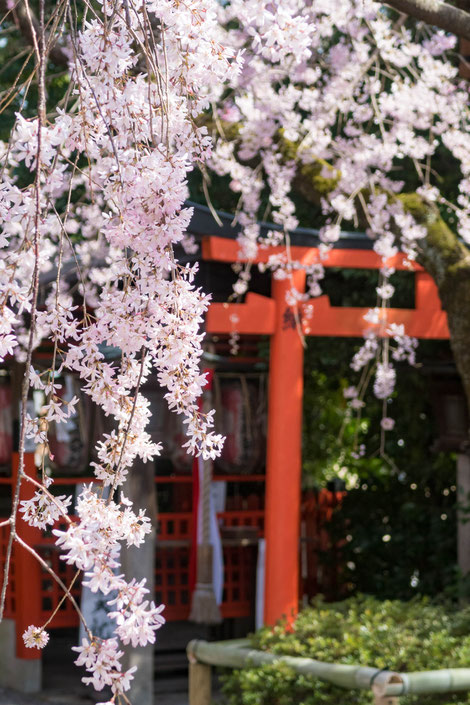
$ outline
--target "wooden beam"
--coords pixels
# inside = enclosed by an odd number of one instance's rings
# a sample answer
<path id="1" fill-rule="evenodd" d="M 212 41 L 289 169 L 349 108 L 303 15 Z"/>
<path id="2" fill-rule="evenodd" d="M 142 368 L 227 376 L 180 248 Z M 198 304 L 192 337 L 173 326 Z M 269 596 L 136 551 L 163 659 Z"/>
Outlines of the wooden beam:
<path id="1" fill-rule="evenodd" d="M 383 265 L 382 258 L 372 250 L 366 249 L 333 249 L 324 260 L 320 260 L 319 251 L 316 247 L 291 246 L 290 250 L 291 260 L 305 264 L 320 263 L 326 267 L 337 267 L 353 269 L 380 269 Z M 211 236 L 202 238 L 202 253 L 203 259 L 208 260 L 226 262 L 248 262 L 247 258 L 241 255 L 239 243 L 233 239 Z M 253 263 L 267 263 L 270 257 L 278 255 L 286 260 L 286 250 L 285 246 L 267 247 L 260 246 Z M 404 255 L 400 253 L 387 261 L 387 266 L 404 271 L 422 271 L 422 267 L 415 263 L 410 264 Z"/>
<path id="2" fill-rule="evenodd" d="M 363 317 L 371 310 L 367 307 L 332 307 L 326 294 L 301 305 L 300 313 L 303 335 L 319 337 L 362 337 L 367 330 L 374 330 L 380 337 L 388 337 L 388 329 L 391 323 L 404 326 L 406 335 L 422 339 L 449 339 L 449 333 L 446 313 L 442 310 L 436 286 L 430 275 L 423 271 L 415 273 L 416 308 L 410 309 L 390 308 L 379 312 L 379 316 L 387 316 L 377 324 L 371 324 Z M 275 330 L 276 306 L 275 300 L 252 293 L 248 293 L 244 304 L 215 303 L 210 306 L 206 321 L 206 330 L 211 333 L 229 334 L 235 332 L 242 334 L 256 334 L 273 335 Z M 283 308 L 283 315 L 289 317 L 290 309 L 284 303 Z M 288 325 L 289 321 L 285 320 L 283 325 Z"/>
<path id="3" fill-rule="evenodd" d="M 209 308 L 206 318 L 206 331 L 212 333 L 225 333 L 229 334 L 235 332 L 242 334 L 273 335 L 275 325 L 275 303 L 273 299 L 249 292 L 246 296 L 246 302 L 242 304 L 212 303 Z"/>
<path id="4" fill-rule="evenodd" d="M 391 323 L 403 324 L 407 335 L 422 339 L 449 339 L 446 313 L 441 310 L 405 309 L 388 308 L 386 321 L 378 325 L 369 324 L 364 318 L 370 309 L 366 307 L 332 307 L 327 296 L 322 296 L 302 305 L 301 310 L 302 328 L 304 335 L 318 337 L 362 337 L 367 330 L 374 330 L 382 337 L 388 337 L 387 330 Z M 274 310 L 265 306 L 266 316 L 260 315 L 260 308 L 250 306 L 248 300 L 246 304 L 212 304 L 208 312 L 206 330 L 211 333 L 229 334 L 235 331 L 241 334 L 259 334 L 272 335 L 274 331 L 273 319 Z M 265 299 L 274 305 L 273 300 Z"/>
<path id="5" fill-rule="evenodd" d="M 389 337 L 388 329 L 391 323 L 404 324 L 404 333 L 409 336 L 424 339 L 449 339 L 449 333 L 446 314 L 443 310 L 433 311 L 423 311 L 419 309 L 387 309 L 385 318 L 378 324 L 372 324 L 366 321 L 363 317 L 371 310 L 366 307 L 332 307 L 327 296 L 321 296 L 309 304 L 304 304 L 302 308 L 302 328 L 305 335 L 319 337 L 362 337 L 367 330 L 372 330 L 382 337 Z M 310 311 L 313 303 L 313 312 Z"/>

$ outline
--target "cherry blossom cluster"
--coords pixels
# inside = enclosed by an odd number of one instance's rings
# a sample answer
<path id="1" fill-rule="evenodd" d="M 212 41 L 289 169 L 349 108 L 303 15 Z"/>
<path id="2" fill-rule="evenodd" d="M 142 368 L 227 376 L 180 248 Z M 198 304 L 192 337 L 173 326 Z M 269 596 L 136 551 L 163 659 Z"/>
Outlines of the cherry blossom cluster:
<path id="1" fill-rule="evenodd" d="M 49 635 L 44 629 L 30 625 L 23 635 L 23 639 L 26 646 L 30 648 L 44 648 L 47 644 L 49 640 Z"/>
<path id="2" fill-rule="evenodd" d="M 66 516 L 72 501 L 72 497 L 64 495 L 53 496 L 44 488 L 37 490 L 32 498 L 21 502 L 20 510 L 23 514 L 23 519 L 30 525 L 42 529 L 46 529 L 49 525 L 53 525 L 64 516 Z"/>
<path id="3" fill-rule="evenodd" d="M 277 254 L 261 267 L 271 269 L 277 277 L 287 276 L 299 265 L 292 262 L 287 233 L 298 223 L 290 194 L 301 186 L 302 194 L 310 190 L 322 209 L 318 263 L 309 265 L 306 292 L 288 293 L 290 305 L 321 294 L 322 262 L 340 238 L 341 228 L 366 231 L 383 263 L 377 288 L 377 308 L 368 313 L 364 326 L 366 342 L 353 361 L 353 369 L 362 369 L 364 360 L 377 366 L 375 389 L 385 399 L 393 388 L 392 360 L 414 360 L 415 342 L 403 337 L 390 357 L 384 340 L 389 334 L 386 311 L 394 294 L 391 259 L 399 252 L 405 253 L 411 269 L 428 231 L 418 209 L 411 213 L 402 197 L 405 173 L 413 171 L 419 184 L 416 191 L 422 203 L 446 210 L 450 205 L 441 193 L 439 180 L 433 167 L 433 158 L 442 159 L 446 154 L 456 159 L 460 169 L 460 195 L 453 209 L 460 237 L 470 243 L 470 140 L 468 136 L 468 84 L 458 79 L 456 62 L 447 58 L 455 49 L 456 38 L 423 26 L 417 33 L 403 23 L 405 19 L 374 0 L 322 0 L 312 3 L 296 1 L 266 3 L 260 0 L 227 3 L 219 13 L 222 22 L 231 23 L 228 33 L 233 46 L 244 49 L 244 65 L 231 92 L 213 108 L 218 128 L 214 129 L 215 147 L 209 163 L 218 174 L 230 176 L 230 188 L 240 196 L 240 250 L 247 259 L 266 244 L 286 244 L 285 252 Z M 268 218 L 282 227 L 261 238 L 255 222 Z M 239 279 L 234 292 L 242 294 L 248 285 Z"/>
<path id="4" fill-rule="evenodd" d="M 79 666 L 84 666 L 91 675 L 82 679 L 87 684 L 91 684 L 98 692 L 107 687 L 111 687 L 114 696 L 112 700 L 107 702 L 114 702 L 114 697 L 119 694 L 129 690 L 132 681 L 137 667 L 132 667 L 123 673 L 120 661 L 124 652 L 119 650 L 118 640 L 114 638 L 102 640 L 94 639 L 90 641 L 84 638 L 80 647 L 72 647 L 79 655 L 75 662 Z M 107 705 L 105 702 L 98 705 Z"/>
<path id="5" fill-rule="evenodd" d="M 45 467 L 50 426 L 68 422 L 75 412 L 78 398 L 67 399 L 61 394 L 59 376 L 69 371 L 81 379 L 81 389 L 114 420 L 114 429 L 99 440 L 94 468 L 99 485 L 80 494 L 74 516 L 65 529 L 54 529 L 63 560 L 85 573 L 85 583 L 91 590 L 114 595 L 115 638 L 102 641 L 89 632 L 77 662 L 90 672 L 87 681 L 99 690 L 110 685 L 116 699 L 129 689 L 133 671 L 122 671 L 120 644 L 144 645 L 155 641 L 155 633 L 163 623 L 162 607 L 145 598 L 148 589 L 119 574 L 121 546 L 140 545 L 150 530 L 150 518 L 132 508 L 120 489 L 137 457 L 147 462 L 160 452 L 160 444 L 153 442 L 146 428 L 150 417 L 149 403 L 141 389 L 151 372 L 156 373 L 170 408 L 185 419 L 188 452 L 215 458 L 224 439 L 213 431 L 213 412 L 202 413 L 197 404 L 206 380 L 200 368 L 203 317 L 209 298 L 193 285 L 197 266 L 179 264 L 174 255 L 174 245 L 193 246 L 186 233 L 192 210 L 183 206 L 188 195 L 187 174 L 197 164 L 205 164 L 212 151 L 207 129 L 195 121 L 236 80 L 242 66 L 241 52 L 226 41 L 226 32 L 217 20 L 219 5 L 211 0 L 128 0 L 102 1 L 76 27 L 73 7 L 66 12 L 66 32 L 70 62 L 70 88 L 63 104 L 52 113 L 28 120 L 19 112 L 10 143 L 1 147 L 0 217 L 2 221 L 0 272 L 1 327 L 0 354 L 28 361 L 31 349 L 47 338 L 53 343 L 52 365 L 43 370 L 36 364 L 26 372 L 31 387 L 43 393 L 44 401 L 39 417 L 24 416 L 24 435 L 43 447 L 42 486 L 21 507 L 22 519 L 41 529 L 67 515 L 72 497 L 52 495 L 49 490 Z M 45 629 L 32 625 L 24 635 L 26 645 L 41 647 L 48 643 Z M 20 187 L 19 168 L 30 170 L 31 184 Z M 110 361 L 102 351 L 113 347 L 121 352 L 117 362 Z M 106 500 L 102 487 L 110 486 Z"/>

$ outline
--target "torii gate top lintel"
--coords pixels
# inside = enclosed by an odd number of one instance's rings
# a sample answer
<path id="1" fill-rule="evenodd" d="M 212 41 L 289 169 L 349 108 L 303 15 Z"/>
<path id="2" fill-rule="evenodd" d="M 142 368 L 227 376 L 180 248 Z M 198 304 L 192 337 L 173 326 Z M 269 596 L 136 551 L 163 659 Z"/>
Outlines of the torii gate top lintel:
<path id="1" fill-rule="evenodd" d="M 380 313 L 381 319 L 379 325 L 372 325 L 363 318 L 370 309 L 366 307 L 332 307 L 327 296 L 321 296 L 298 306 L 303 334 L 312 336 L 362 337 L 368 329 L 372 329 L 382 336 L 387 336 L 390 323 L 403 324 L 407 334 L 413 337 L 432 339 L 449 339 L 446 314 L 442 310 L 436 286 L 430 275 L 417 263 L 410 262 L 400 253 L 386 262 L 389 266 L 402 271 L 413 271 L 415 275 L 415 309 L 387 308 L 386 312 Z M 207 332 L 274 335 L 275 309 L 273 299 L 248 292 L 244 304 L 212 304 L 207 316 L 206 326 Z M 319 261 L 325 268 L 338 267 L 353 269 L 379 269 L 383 264 L 380 256 L 371 249 L 343 248 L 333 249 L 324 260 L 320 260 L 318 247 L 291 246 L 291 260 L 305 266 Z M 242 262 L 247 261 L 240 253 L 240 248 L 236 240 L 224 237 L 209 236 L 202 238 L 202 255 L 205 260 L 224 262 Z M 254 263 L 267 263 L 271 257 L 286 254 L 283 246 L 260 246 Z M 285 304 L 285 319 L 289 319 L 289 307 Z"/>
<path id="2" fill-rule="evenodd" d="M 365 269 L 378 269 L 383 265 L 381 257 L 373 250 L 365 245 L 361 248 L 357 246 L 348 248 L 348 240 L 343 240 L 340 247 L 336 247 L 329 252 L 325 259 L 320 260 L 319 249 L 317 245 L 292 245 L 290 249 L 292 261 L 304 264 L 310 264 L 317 261 L 326 267 L 339 267 Z M 210 235 L 202 238 L 202 253 L 203 259 L 225 262 L 245 262 L 249 260 L 241 253 L 239 244 L 235 239 Z M 260 243 L 256 256 L 252 261 L 256 263 L 267 262 L 272 255 L 285 255 L 286 248 L 282 245 L 275 246 L 271 245 L 264 246 Z M 422 267 L 415 262 L 408 262 L 404 254 L 400 253 L 388 260 L 388 265 L 398 270 L 415 271 L 423 271 Z"/>

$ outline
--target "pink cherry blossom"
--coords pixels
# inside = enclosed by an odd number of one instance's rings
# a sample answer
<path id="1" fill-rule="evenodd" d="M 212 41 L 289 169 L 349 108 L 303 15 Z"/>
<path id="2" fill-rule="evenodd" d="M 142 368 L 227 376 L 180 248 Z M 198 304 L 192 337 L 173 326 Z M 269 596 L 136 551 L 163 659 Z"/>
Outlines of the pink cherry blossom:
<path id="1" fill-rule="evenodd" d="M 49 640 L 49 635 L 43 628 L 30 625 L 24 633 L 23 638 L 26 647 L 31 648 L 36 648 L 40 649 L 44 648 L 47 644 Z"/>

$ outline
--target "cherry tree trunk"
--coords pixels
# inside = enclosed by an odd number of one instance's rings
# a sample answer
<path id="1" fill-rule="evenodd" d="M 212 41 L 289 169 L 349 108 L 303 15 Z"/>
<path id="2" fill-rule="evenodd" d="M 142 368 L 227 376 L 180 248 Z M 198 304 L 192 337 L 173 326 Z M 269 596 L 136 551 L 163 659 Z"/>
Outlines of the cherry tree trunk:
<path id="1" fill-rule="evenodd" d="M 458 264 L 447 268 L 444 280 L 439 288 L 443 306 L 447 313 L 450 333 L 450 341 L 456 365 L 461 378 L 467 403 L 467 409 L 470 409 L 470 268 L 468 262 L 464 261 Z M 461 597 L 467 601 L 469 597 L 466 587 L 470 576 L 470 458 L 468 454 L 470 447 L 470 434 L 467 446 L 462 448 L 457 457 L 457 500 L 458 504 L 457 519 L 457 549 L 458 565 L 461 578 Z"/>

